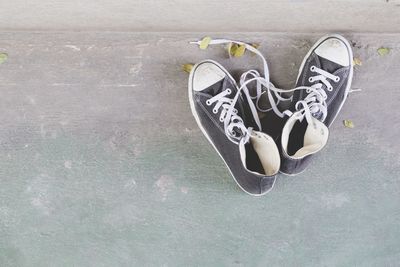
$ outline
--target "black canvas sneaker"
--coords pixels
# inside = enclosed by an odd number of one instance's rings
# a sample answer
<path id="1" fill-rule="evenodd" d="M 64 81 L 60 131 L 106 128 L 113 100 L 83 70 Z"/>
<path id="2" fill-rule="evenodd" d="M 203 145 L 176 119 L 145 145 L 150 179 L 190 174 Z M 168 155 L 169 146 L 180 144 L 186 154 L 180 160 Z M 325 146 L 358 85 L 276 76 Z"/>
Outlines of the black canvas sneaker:
<path id="1" fill-rule="evenodd" d="M 326 144 L 328 139 L 329 133 L 328 127 L 332 124 L 342 107 L 346 99 L 350 89 L 353 73 L 352 61 L 353 57 L 351 47 L 347 40 L 343 37 L 339 35 L 329 35 L 322 38 L 314 45 L 306 56 L 301 65 L 297 79 L 296 86 L 293 91 L 292 107 L 284 113 L 290 116 L 284 126 L 282 131 L 281 142 L 281 173 L 292 175 L 302 172 L 308 165 L 313 155 L 322 149 Z"/>
<path id="2" fill-rule="evenodd" d="M 262 195 L 271 190 L 275 182 L 276 175 L 280 167 L 280 160 L 279 151 L 274 141 L 269 135 L 252 129 L 252 126 L 260 129 L 260 123 L 255 106 L 252 102 L 248 90 L 238 87 L 235 81 L 224 67 L 212 60 L 206 60 L 195 65 L 190 74 L 188 88 L 190 106 L 197 123 L 203 133 L 224 161 L 234 179 L 241 189 L 250 195 Z"/>

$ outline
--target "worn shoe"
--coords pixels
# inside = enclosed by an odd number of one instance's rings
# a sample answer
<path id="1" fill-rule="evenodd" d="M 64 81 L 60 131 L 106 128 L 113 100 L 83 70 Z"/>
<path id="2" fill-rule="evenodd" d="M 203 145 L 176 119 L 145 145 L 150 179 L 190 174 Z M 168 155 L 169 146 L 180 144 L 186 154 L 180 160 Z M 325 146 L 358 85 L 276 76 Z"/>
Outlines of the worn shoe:
<path id="1" fill-rule="evenodd" d="M 308 165 L 313 155 L 322 149 L 326 144 L 328 139 L 329 133 L 328 127 L 332 124 L 342 107 L 348 95 L 351 85 L 353 73 L 352 61 L 353 57 L 351 47 L 347 40 L 343 37 L 339 35 L 329 35 L 320 39 L 311 49 L 304 59 L 301 65 L 293 95 L 292 104 L 292 108 L 284 113 L 290 116 L 283 127 L 281 139 L 281 173 L 292 175 L 302 172 Z"/>
<path id="2" fill-rule="evenodd" d="M 225 163 L 234 179 L 241 189 L 250 195 L 262 195 L 271 190 L 275 182 L 276 175 L 280 167 L 280 160 L 279 151 L 273 139 L 268 135 L 259 131 L 253 130 L 251 126 L 261 128 L 256 109 L 250 98 L 249 92 L 238 87 L 235 81 L 224 67 L 212 60 L 206 60 L 195 65 L 190 74 L 188 87 L 189 99 L 192 113 L 198 125 L 206 137 L 213 146 Z"/>

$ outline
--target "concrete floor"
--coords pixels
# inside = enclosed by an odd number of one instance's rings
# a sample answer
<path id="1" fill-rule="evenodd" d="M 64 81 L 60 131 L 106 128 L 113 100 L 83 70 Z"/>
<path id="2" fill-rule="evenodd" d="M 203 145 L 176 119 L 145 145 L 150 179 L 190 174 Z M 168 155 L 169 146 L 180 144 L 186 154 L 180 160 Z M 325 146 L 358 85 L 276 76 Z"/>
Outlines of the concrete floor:
<path id="1" fill-rule="evenodd" d="M 230 61 L 222 47 L 213 47 L 203 52 L 186 42 L 197 39 L 203 34 L 87 33 L 0 33 L 0 53 L 8 53 L 8 60 L 0 66 L 0 266 L 397 266 L 400 261 L 400 144 L 398 140 L 400 132 L 400 35 L 376 35 L 350 34 L 346 35 L 354 44 L 354 54 L 362 60 L 362 66 L 356 66 L 353 87 L 363 90 L 352 94 L 332 127 L 328 145 L 304 173 L 296 177 L 280 176 L 272 192 L 261 198 L 247 196 L 237 187 L 223 163 L 196 126 L 187 101 L 187 74 L 180 69 L 182 63 L 193 63 L 206 58 L 218 60 L 231 71 L 259 66 L 252 55 Z M 272 80 L 278 85 L 287 88 L 293 85 L 299 65 L 310 46 L 321 36 L 310 34 L 289 34 L 254 33 L 250 34 L 219 34 L 214 36 L 234 38 L 261 44 L 261 50 L 269 60 Z M 379 56 L 376 51 L 380 46 L 392 48 L 387 56 Z M 356 128 L 344 128 L 342 119 L 353 119 Z"/>

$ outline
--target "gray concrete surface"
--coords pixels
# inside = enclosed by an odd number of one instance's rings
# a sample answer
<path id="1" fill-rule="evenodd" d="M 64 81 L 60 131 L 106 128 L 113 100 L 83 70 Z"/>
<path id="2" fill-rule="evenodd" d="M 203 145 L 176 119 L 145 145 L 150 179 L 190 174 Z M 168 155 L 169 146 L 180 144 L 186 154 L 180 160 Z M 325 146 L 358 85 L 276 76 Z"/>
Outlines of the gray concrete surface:
<path id="1" fill-rule="evenodd" d="M 246 195 L 236 186 L 220 159 L 198 129 L 191 115 L 187 99 L 187 74 L 181 70 L 181 65 L 213 57 L 232 71 L 258 66 L 254 55 L 230 61 L 222 47 L 215 47 L 202 51 L 186 42 L 200 38 L 203 34 L 76 33 L 0 33 L 0 53 L 8 53 L 8 59 L 0 68 L 0 266 L 398 266 L 400 259 L 400 146 L 399 142 L 400 116 L 399 104 L 400 98 L 400 35 L 374 35 L 356 34 L 346 35 L 354 44 L 354 53 L 364 64 L 356 67 L 353 88 L 362 88 L 361 92 L 353 93 L 332 128 L 329 142 L 306 172 L 296 177 L 280 176 L 273 191 L 264 197 L 257 198 Z M 287 88 L 293 85 L 299 65 L 311 44 L 321 36 L 314 34 L 295 34 L 250 33 L 217 35 L 259 43 L 270 64 L 272 80 L 278 85 Z M 375 50 L 382 46 L 391 48 L 389 55 L 379 56 Z M 340 122 L 344 119 L 353 119 L 356 128 L 348 129 Z"/>
<path id="2" fill-rule="evenodd" d="M 71 0 L 67 1 L 57 0 L 0 0 L 0 29 L 12 31 L 17 30 L 68 30 L 72 31 L 91 30 L 162 32 L 166 31 L 177 32 L 213 31 L 226 32 L 238 32 L 242 31 L 263 32 L 267 31 L 278 32 L 323 32 L 327 31 L 366 32 L 400 32 L 400 0 L 253 0 L 242 1 L 238 0 L 225 1 L 205 0 L 200 1 L 188 0 L 133 0 Z"/>

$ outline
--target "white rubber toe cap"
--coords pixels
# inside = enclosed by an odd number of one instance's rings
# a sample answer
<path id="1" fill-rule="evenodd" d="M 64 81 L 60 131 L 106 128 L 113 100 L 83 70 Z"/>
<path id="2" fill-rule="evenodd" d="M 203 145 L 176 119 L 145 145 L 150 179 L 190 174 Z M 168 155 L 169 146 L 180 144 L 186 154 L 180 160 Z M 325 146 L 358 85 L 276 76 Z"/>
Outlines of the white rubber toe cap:
<path id="1" fill-rule="evenodd" d="M 350 55 L 349 50 L 346 43 L 339 39 L 335 37 L 331 37 L 322 42 L 315 50 L 315 53 L 319 56 L 326 59 L 346 67 L 350 65 L 351 63 Z"/>
<path id="2" fill-rule="evenodd" d="M 221 71 L 221 68 L 215 64 L 211 62 L 201 62 L 203 63 L 199 63 L 199 65 L 194 67 L 193 80 L 193 90 L 196 91 L 201 91 L 211 86 L 220 81 L 226 77 L 226 75 L 222 69 Z"/>

